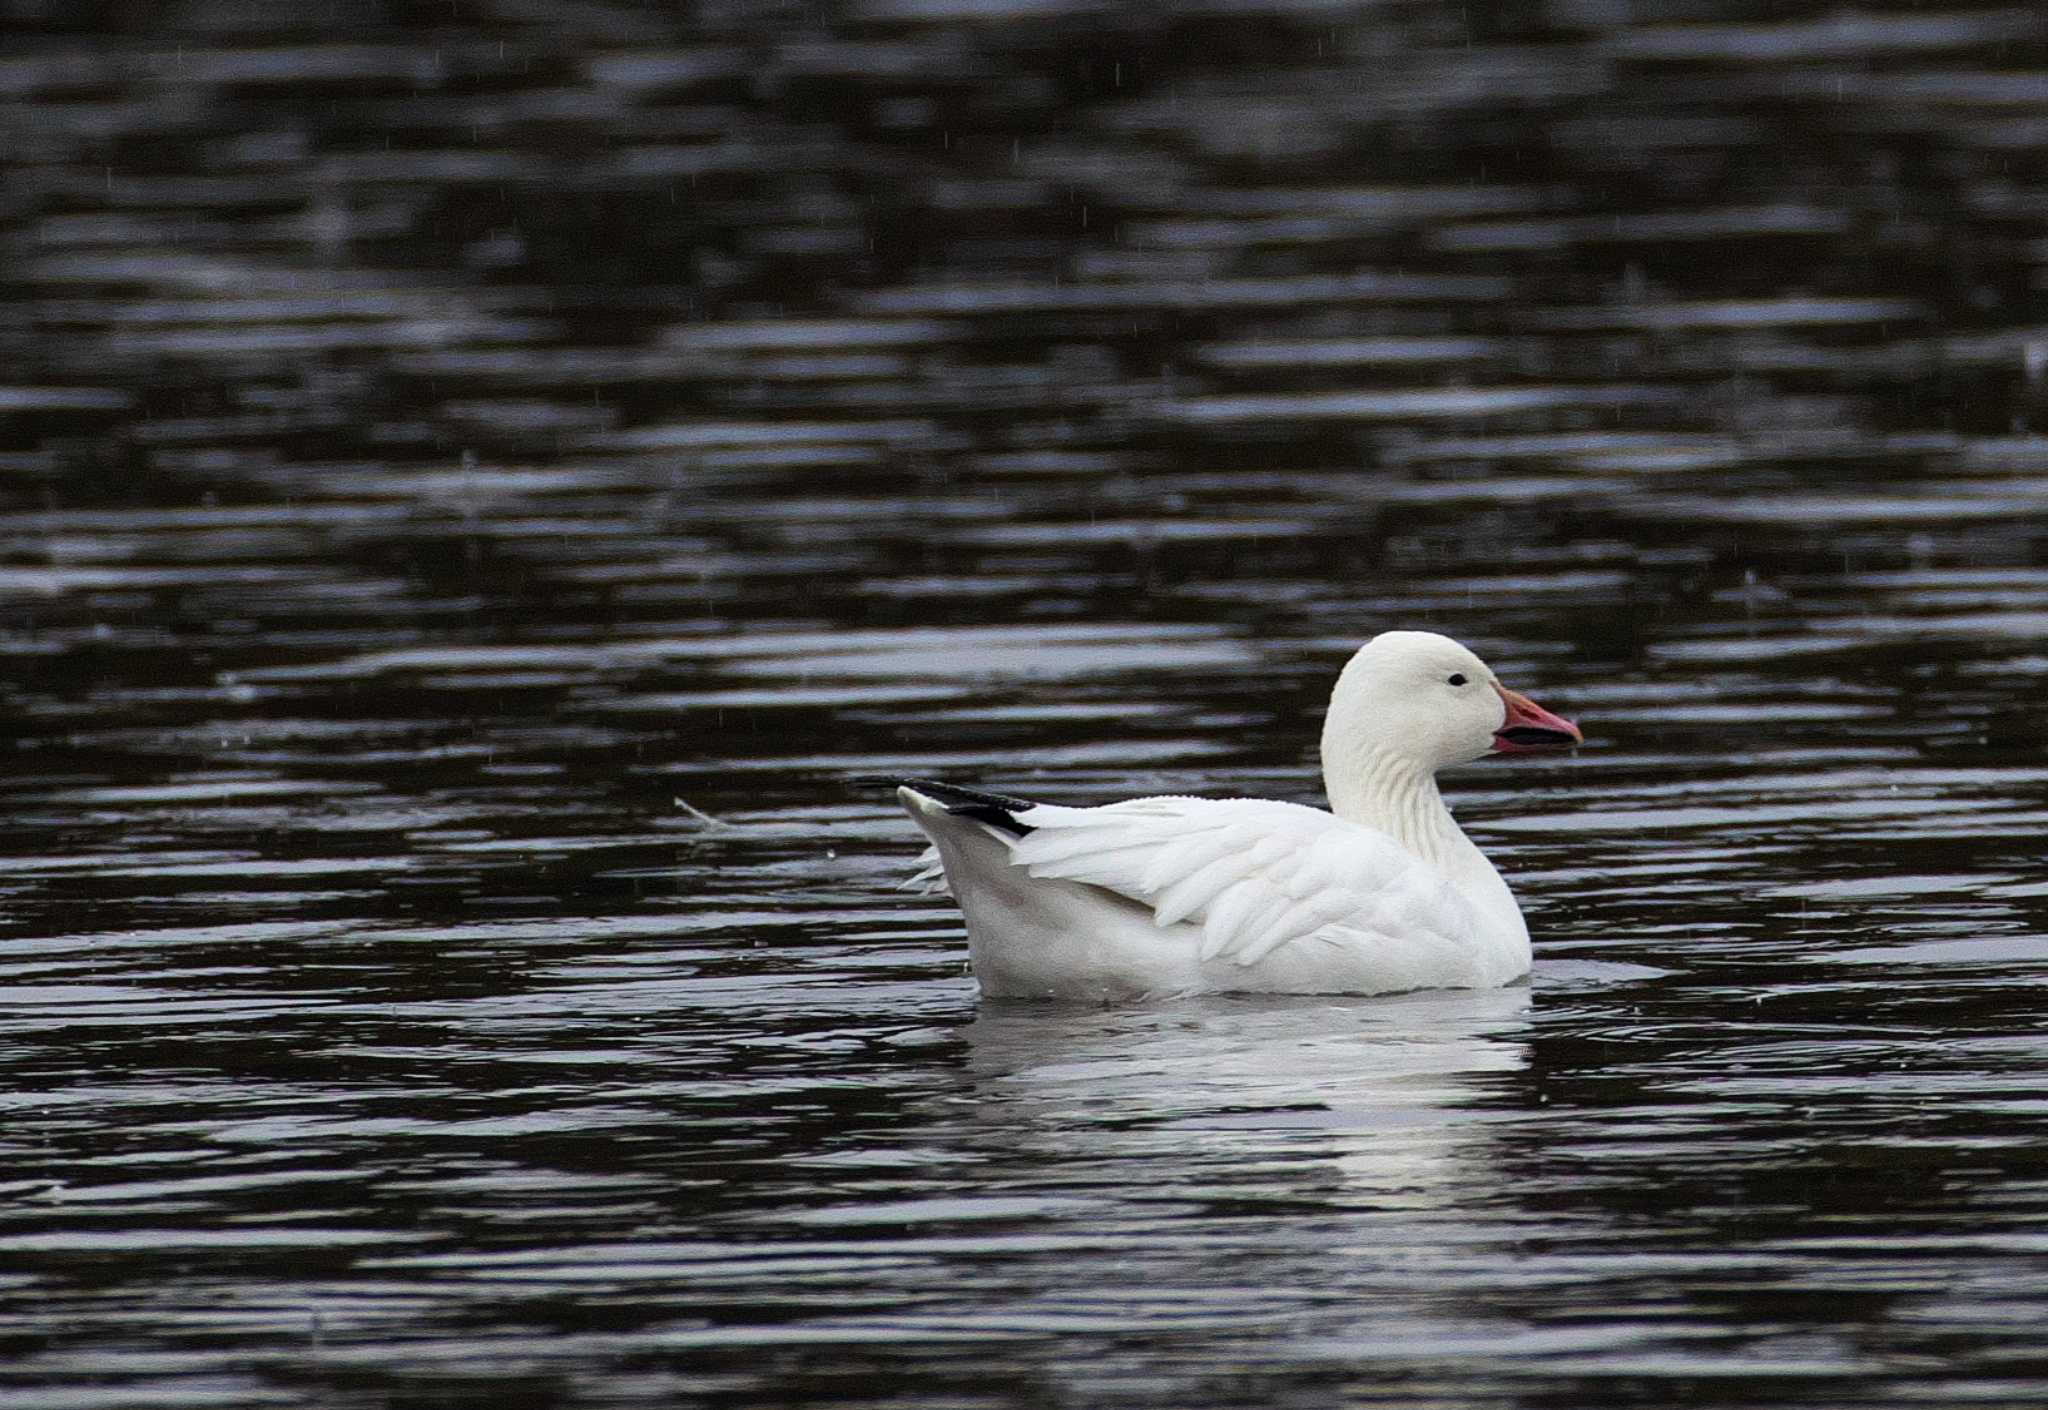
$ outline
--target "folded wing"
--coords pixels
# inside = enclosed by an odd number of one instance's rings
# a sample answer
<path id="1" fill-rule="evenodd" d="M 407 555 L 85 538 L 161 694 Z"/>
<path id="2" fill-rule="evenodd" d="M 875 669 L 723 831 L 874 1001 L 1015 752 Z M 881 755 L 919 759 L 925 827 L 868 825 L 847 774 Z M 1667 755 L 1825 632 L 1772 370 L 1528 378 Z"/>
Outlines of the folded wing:
<path id="1" fill-rule="evenodd" d="M 1253 966 L 1283 947 L 1320 944 L 1352 948 L 1397 944 L 1405 949 L 1455 947 L 1478 926 L 1470 902 L 1438 873 L 1384 834 L 1316 809 L 1270 801 L 1154 797 L 1088 809 L 1039 804 L 1016 816 L 1032 830 L 1010 841 L 1010 860 L 1033 875 L 1091 884 L 1150 907 L 1160 928 L 1186 922 L 1200 927 L 1199 958 Z"/>

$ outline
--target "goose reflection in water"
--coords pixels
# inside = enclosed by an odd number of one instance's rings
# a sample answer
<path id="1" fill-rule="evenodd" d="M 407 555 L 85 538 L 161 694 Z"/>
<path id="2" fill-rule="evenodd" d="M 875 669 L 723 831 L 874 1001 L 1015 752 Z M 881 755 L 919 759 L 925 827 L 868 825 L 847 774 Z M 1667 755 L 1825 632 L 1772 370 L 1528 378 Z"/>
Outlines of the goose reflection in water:
<path id="1" fill-rule="evenodd" d="M 1266 1153 L 1335 1164 L 1376 1203 L 1448 1204 L 1471 1198 L 1470 1181 L 1485 1178 L 1483 1130 L 1489 1097 L 1529 1064 L 1530 989 L 1518 986 L 1494 990 L 1425 992 L 1373 999 L 1214 999 L 1151 1009 L 1048 1009 L 1045 1005 L 986 1001 L 965 1029 L 975 1127 L 1001 1127 L 1023 1145 L 1059 1152 L 1063 1159 L 1145 1157 L 1143 1181 L 1155 1195 L 1184 1177 L 1190 1197 L 1244 1182 L 1285 1186 L 1286 1173 L 1257 1159 Z M 1216 1167 L 1235 1160 L 1253 1161 L 1236 1173 Z"/>

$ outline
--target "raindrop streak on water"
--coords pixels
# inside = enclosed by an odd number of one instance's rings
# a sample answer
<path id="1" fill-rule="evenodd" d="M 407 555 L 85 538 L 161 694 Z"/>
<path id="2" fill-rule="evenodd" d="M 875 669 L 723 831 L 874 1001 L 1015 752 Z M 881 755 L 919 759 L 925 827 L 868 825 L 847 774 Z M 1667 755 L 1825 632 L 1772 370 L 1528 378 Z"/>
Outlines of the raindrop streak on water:
<path id="1" fill-rule="evenodd" d="M 2033 8 L 1691 4 L 1684 23 L 1631 24 L 1627 5 L 1212 3 L 1129 12 L 1055 0 L 861 0 L 828 24 L 713 4 L 685 25 L 652 8 L 481 0 L 396 21 L 307 6 L 27 7 L 0 60 L 0 642 L 12 745 L 0 839 L 0 1399 L 26 1407 L 375 1405 L 1927 1405 L 2048 1402 L 2041 1322 L 2048 786 L 2048 440 L 2033 434 L 2048 327 L 2048 25 Z M 1078 802 L 1164 789 L 1313 799 L 1317 709 L 1345 653 L 1389 625 L 1445 629 L 1589 728 L 1580 756 L 1457 774 L 1451 798 L 1527 899 L 1539 954 L 1534 986 L 1493 993 L 1071 1012 L 976 1002 L 954 911 L 898 891 L 918 842 L 859 773 L 932 772 Z"/>

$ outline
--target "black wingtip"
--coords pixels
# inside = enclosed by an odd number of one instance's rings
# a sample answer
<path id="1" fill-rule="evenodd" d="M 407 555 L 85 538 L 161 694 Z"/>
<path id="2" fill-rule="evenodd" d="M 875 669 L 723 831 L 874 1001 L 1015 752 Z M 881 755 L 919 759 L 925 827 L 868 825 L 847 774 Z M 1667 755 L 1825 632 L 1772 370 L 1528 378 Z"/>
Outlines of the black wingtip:
<path id="1" fill-rule="evenodd" d="M 949 813 L 985 822 L 1018 836 L 1025 835 L 1034 830 L 1013 815 L 1036 806 L 1028 800 L 930 779 L 862 774 L 851 781 L 859 785 L 910 789 L 943 804 Z"/>

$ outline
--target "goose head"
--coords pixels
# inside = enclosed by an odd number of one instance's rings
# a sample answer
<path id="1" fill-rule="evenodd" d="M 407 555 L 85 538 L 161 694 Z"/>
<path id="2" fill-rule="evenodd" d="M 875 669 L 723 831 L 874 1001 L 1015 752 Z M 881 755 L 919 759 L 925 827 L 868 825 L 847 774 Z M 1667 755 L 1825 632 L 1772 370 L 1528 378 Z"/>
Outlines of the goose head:
<path id="1" fill-rule="evenodd" d="M 1404 764 L 1429 773 L 1486 756 L 1567 748 L 1584 742 L 1578 726 L 1504 686 L 1478 655 L 1449 637 L 1422 631 L 1390 631 L 1374 637 L 1356 652 L 1341 673 L 1333 692 L 1322 735 L 1325 770 L 1357 771 L 1375 762 Z"/>

